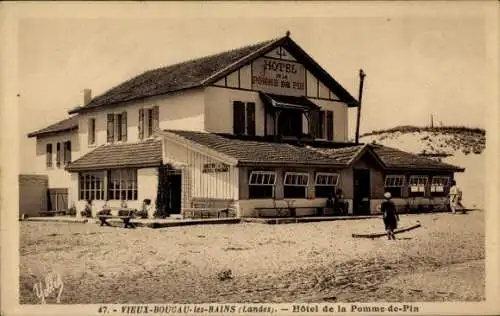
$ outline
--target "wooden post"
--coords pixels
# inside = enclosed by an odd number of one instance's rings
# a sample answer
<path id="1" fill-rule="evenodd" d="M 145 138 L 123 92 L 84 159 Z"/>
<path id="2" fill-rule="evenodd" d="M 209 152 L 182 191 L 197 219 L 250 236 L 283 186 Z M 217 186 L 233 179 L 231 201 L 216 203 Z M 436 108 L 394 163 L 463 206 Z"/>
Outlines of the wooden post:
<path id="1" fill-rule="evenodd" d="M 362 69 L 360 69 L 359 72 L 360 79 L 359 94 L 358 102 L 359 102 L 357 114 L 356 129 L 355 143 L 358 144 L 359 144 L 359 137 L 360 121 L 361 111 L 362 97 L 363 89 L 364 79 L 366 75 Z"/>

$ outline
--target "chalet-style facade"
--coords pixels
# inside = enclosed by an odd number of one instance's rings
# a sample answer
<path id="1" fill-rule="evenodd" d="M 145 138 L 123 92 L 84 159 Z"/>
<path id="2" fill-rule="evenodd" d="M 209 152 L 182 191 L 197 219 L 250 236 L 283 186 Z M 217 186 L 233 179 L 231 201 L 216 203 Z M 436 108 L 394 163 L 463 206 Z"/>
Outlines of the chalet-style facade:
<path id="1" fill-rule="evenodd" d="M 390 148 L 369 144 L 353 144 L 348 142 L 348 107 L 358 107 L 358 101 L 307 54 L 288 36 L 258 44 L 149 71 L 127 81 L 92 99 L 86 90 L 83 105 L 70 111 L 72 117 L 29 135 L 37 138 L 37 168 L 49 175 L 49 188 L 68 188 L 68 205 L 75 205 L 79 212 L 88 199 L 92 199 L 94 212 L 100 210 L 105 201 L 112 205 L 125 200 L 129 207 L 139 208 L 144 199 L 155 201 L 160 191 L 169 198 L 169 214 L 184 214 L 184 210 L 192 208 L 199 202 L 209 200 L 230 206 L 238 217 L 257 216 L 256 209 L 269 208 L 270 216 L 276 207 L 294 206 L 298 215 L 313 214 L 317 207 L 324 206 L 327 196 L 340 187 L 349 205 L 349 214 L 364 214 L 377 212 L 377 206 L 385 191 L 390 190 L 398 203 L 405 204 L 418 198 L 432 204 L 444 205 L 450 180 L 460 168 Z M 158 179 L 166 168 L 165 179 Z"/>

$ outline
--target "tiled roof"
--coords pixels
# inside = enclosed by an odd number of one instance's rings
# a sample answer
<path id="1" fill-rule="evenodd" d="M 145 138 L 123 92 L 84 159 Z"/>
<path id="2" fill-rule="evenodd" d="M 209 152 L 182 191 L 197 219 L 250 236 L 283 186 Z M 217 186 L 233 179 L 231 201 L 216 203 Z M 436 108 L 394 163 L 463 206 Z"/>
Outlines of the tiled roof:
<path id="1" fill-rule="evenodd" d="M 305 163 L 313 165 L 335 165 L 335 161 L 321 153 L 305 147 L 301 147 L 283 143 L 249 140 L 235 139 L 227 138 L 217 134 L 189 131 L 167 130 L 167 132 L 173 133 L 182 137 L 188 140 L 209 148 L 237 160 L 240 164 L 257 163 L 288 164 L 303 164 Z"/>
<path id="2" fill-rule="evenodd" d="M 134 100 L 212 84 L 229 73 L 263 55 L 277 46 L 282 45 L 293 54 L 301 57 L 301 62 L 317 77 L 321 80 L 340 98 L 350 106 L 358 106 L 358 101 L 353 97 L 301 48 L 287 36 L 267 41 L 237 49 L 152 70 L 143 73 L 109 90 L 103 94 L 94 98 L 86 106 L 73 109 L 69 113 L 75 113 L 96 107 Z"/>
<path id="3" fill-rule="evenodd" d="M 53 124 L 49 126 L 34 132 L 28 134 L 28 137 L 34 137 L 57 133 L 74 130 L 78 128 L 78 120 L 77 116 L 73 116 Z"/>
<path id="4" fill-rule="evenodd" d="M 322 165 L 346 167 L 360 156 L 361 152 L 370 150 L 374 155 L 379 158 L 384 167 L 390 169 L 423 169 L 455 171 L 463 171 L 463 168 L 458 167 L 395 149 L 378 145 L 356 145 L 351 147 L 337 148 L 322 148 L 310 146 L 298 146 L 276 142 L 236 139 L 210 133 L 187 131 L 168 130 L 168 132 L 181 136 L 188 140 L 199 144 L 238 160 L 239 163 L 249 163 L 253 164 L 258 163 L 316 165 Z"/>
<path id="5" fill-rule="evenodd" d="M 387 168 L 398 169 L 437 169 L 442 170 L 463 171 L 466 169 L 449 164 L 441 162 L 410 153 L 406 152 L 396 149 L 384 146 L 371 144 L 372 149 L 380 158 L 386 166 Z"/>
<path id="6" fill-rule="evenodd" d="M 71 163 L 66 169 L 72 172 L 76 171 L 91 170 L 108 169 L 128 167 L 150 167 L 159 166 L 162 161 L 162 145 L 160 140 L 148 140 L 142 142 L 134 143 L 102 145 Z"/>
<path id="7" fill-rule="evenodd" d="M 354 145 L 356 146 L 341 148 L 320 148 L 310 147 L 310 149 L 317 151 L 327 156 L 340 164 L 344 165 L 348 165 L 365 147 L 364 145 Z"/>
<path id="8" fill-rule="evenodd" d="M 93 99 L 85 108 L 92 108 L 107 104 L 111 104 L 128 101 L 140 98 L 148 97 L 200 86 L 204 84 L 204 81 L 212 77 L 227 67 L 256 52 L 270 44 L 276 40 L 270 40 L 253 45 L 217 54 L 172 65 L 147 71 L 113 88 L 101 95 Z"/>

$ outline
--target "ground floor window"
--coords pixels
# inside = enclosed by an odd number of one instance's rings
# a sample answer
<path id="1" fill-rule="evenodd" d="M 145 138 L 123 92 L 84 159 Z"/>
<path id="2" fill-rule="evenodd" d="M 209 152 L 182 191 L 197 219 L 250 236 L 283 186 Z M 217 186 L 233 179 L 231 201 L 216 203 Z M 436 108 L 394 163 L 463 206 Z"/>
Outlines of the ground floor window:
<path id="1" fill-rule="evenodd" d="M 403 196 L 403 189 L 405 186 L 405 176 L 403 175 L 387 175 L 385 179 L 385 182 L 384 186 L 385 192 L 390 192 L 392 197 L 399 198 Z"/>
<path id="2" fill-rule="evenodd" d="M 443 176 L 436 176 L 432 178 L 431 183 L 431 195 L 434 196 L 446 196 L 447 194 L 447 190 L 449 183 L 449 177 Z"/>
<path id="3" fill-rule="evenodd" d="M 271 171 L 252 171 L 249 176 L 249 199 L 270 198 L 274 198 L 274 191 L 276 179 L 276 173 Z"/>
<path id="4" fill-rule="evenodd" d="M 79 200 L 104 200 L 104 172 L 85 172 L 79 174 Z"/>
<path id="5" fill-rule="evenodd" d="M 410 176 L 409 181 L 409 195 L 410 197 L 417 196 L 425 196 L 427 182 L 429 177 L 425 176 Z"/>
<path id="6" fill-rule="evenodd" d="M 284 198 L 307 198 L 307 187 L 309 180 L 309 173 L 287 172 L 284 179 Z"/>
<path id="7" fill-rule="evenodd" d="M 137 169 L 117 169 L 115 170 L 110 170 L 108 177 L 108 200 L 137 200 L 138 196 L 137 187 Z"/>
<path id="8" fill-rule="evenodd" d="M 335 173 L 329 173 L 317 172 L 315 180 L 315 196 L 321 198 L 326 198 L 330 196 L 334 196 L 335 194 L 336 188 L 338 184 L 339 175 Z"/>

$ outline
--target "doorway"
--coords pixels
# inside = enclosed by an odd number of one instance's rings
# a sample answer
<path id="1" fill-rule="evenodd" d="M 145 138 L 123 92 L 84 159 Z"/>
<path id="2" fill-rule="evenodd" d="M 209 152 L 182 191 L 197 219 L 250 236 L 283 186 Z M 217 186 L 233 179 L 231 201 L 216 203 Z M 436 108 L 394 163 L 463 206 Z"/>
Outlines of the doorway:
<path id="1" fill-rule="evenodd" d="M 167 175 L 167 179 L 169 186 L 166 193 L 168 198 L 169 203 L 168 208 L 168 214 L 181 214 L 181 209 L 182 175 L 179 173 L 172 173 Z"/>
<path id="2" fill-rule="evenodd" d="M 370 173 L 370 169 L 354 169 L 353 172 L 354 195 L 353 198 L 353 215 L 370 215 L 370 194 L 371 196 L 370 188 L 371 184 Z"/>

